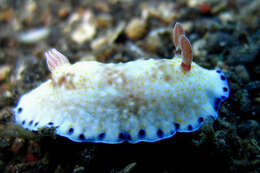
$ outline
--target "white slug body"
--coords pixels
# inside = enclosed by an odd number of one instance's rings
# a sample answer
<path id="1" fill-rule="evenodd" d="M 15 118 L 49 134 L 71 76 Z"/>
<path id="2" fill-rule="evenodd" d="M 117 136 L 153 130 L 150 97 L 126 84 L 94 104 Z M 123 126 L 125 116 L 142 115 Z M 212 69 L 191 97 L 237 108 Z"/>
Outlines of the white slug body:
<path id="1" fill-rule="evenodd" d="M 57 67 L 52 73 L 51 79 L 47 81 L 32 91 L 22 96 L 15 110 L 15 120 L 25 128 L 34 131 L 44 127 L 56 127 L 56 133 L 77 142 L 87 142 L 120 143 L 124 141 L 135 143 L 142 141 L 152 142 L 171 137 L 177 132 L 192 132 L 198 129 L 206 118 L 212 116 L 215 120 L 219 114 L 217 112 L 221 102 L 225 100 L 229 95 L 229 89 L 226 77 L 219 69 L 213 70 L 209 70 L 202 68 L 192 61 L 190 71 L 184 72 L 181 68 L 181 58 L 179 55 L 171 59 L 160 59 L 138 60 L 126 63 L 122 63 L 116 64 L 112 63 L 106 64 L 93 61 L 84 61 L 73 64 L 65 63 Z"/>

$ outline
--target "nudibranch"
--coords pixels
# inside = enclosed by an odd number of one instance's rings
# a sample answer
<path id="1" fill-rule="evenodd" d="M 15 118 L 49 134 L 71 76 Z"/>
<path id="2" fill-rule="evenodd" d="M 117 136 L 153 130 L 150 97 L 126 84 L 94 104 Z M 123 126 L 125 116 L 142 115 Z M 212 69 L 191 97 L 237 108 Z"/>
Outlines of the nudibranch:
<path id="1" fill-rule="evenodd" d="M 223 72 L 219 69 L 209 70 L 201 67 L 192 61 L 192 49 L 188 39 L 184 34 L 181 24 L 176 23 L 173 30 L 173 41 L 177 50 L 176 56 L 171 59 L 152 59 L 144 60 L 140 59 L 135 61 L 124 63 L 108 63 L 106 64 L 94 61 L 82 61 L 74 64 L 70 64 L 67 58 L 55 49 L 48 50 L 45 54 L 48 67 L 51 72 L 51 78 L 32 91 L 23 95 L 14 109 L 15 121 L 23 127 L 29 130 L 36 131 L 42 128 L 48 128 L 53 127 L 58 135 L 66 137 L 73 141 L 80 142 L 120 143 L 126 141 L 132 143 L 137 143 L 141 141 L 149 142 L 153 142 L 171 137 L 177 132 L 192 132 L 198 130 L 204 121 L 209 117 L 217 118 L 220 103 L 228 98 L 229 94 L 229 88 L 227 80 Z"/>

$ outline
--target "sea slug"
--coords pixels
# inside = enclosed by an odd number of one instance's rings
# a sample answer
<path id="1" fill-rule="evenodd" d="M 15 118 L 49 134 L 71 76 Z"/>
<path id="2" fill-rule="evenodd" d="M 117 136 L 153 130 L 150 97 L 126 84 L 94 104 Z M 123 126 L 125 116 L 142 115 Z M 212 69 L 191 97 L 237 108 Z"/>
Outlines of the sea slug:
<path id="1" fill-rule="evenodd" d="M 173 41 L 177 50 L 176 56 L 171 59 L 160 59 L 138 60 L 126 63 L 108 63 L 106 64 L 94 61 L 82 61 L 74 64 L 70 64 L 67 58 L 55 49 L 51 49 L 45 53 L 48 67 L 51 72 L 51 78 L 36 88 L 21 97 L 14 111 L 16 123 L 29 130 L 36 131 L 40 128 L 47 128 L 51 127 L 55 128 L 58 135 L 66 137 L 76 142 L 86 142 L 119 143 L 126 141 L 132 143 L 137 143 L 141 141 L 152 142 L 171 137 L 177 132 L 192 132 L 199 129 L 206 118 L 210 117 L 217 118 L 220 103 L 228 98 L 229 94 L 229 88 L 227 79 L 221 69 L 209 70 L 201 67 L 192 61 L 192 50 L 188 39 L 184 34 L 181 24 L 176 23 L 173 32 Z"/>

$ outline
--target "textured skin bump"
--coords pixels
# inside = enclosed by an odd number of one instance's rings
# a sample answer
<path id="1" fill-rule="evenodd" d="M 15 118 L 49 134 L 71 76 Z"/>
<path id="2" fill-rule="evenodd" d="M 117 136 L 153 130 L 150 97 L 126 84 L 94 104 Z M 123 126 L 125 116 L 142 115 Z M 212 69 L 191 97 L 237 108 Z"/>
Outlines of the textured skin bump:
<path id="1" fill-rule="evenodd" d="M 62 65 L 52 73 L 52 78 L 30 92 L 22 96 L 15 110 L 15 120 L 25 128 L 32 130 L 37 130 L 44 127 L 56 127 L 56 133 L 77 142 L 87 142 L 120 143 L 124 141 L 135 143 L 142 141 L 152 142 L 171 137 L 177 132 L 191 132 L 197 130 L 201 125 L 203 120 L 210 116 L 217 118 L 216 99 L 227 98 L 229 94 L 229 88 L 226 80 L 222 80 L 224 74 L 218 70 L 207 70 L 192 62 L 190 72 L 183 72 L 181 69 L 181 58 L 178 56 L 172 59 L 148 60 L 138 60 L 126 63 L 112 64 L 105 64 L 93 61 L 85 61 L 76 63 L 72 65 L 66 64 Z M 38 125 L 28 123 L 32 121 Z M 226 87 L 228 91 L 222 89 Z"/>

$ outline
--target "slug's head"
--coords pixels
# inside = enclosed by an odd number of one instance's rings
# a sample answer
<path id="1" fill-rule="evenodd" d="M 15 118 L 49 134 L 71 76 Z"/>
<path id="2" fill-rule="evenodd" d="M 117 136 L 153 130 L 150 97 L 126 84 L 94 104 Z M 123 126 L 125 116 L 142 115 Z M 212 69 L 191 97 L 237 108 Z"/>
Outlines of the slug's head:
<path id="1" fill-rule="evenodd" d="M 34 97 L 31 97 L 31 93 L 27 93 L 29 94 L 25 94 L 22 96 L 21 97 L 17 105 L 13 110 L 13 111 L 15 115 L 15 122 L 23 126 L 30 123 L 31 124 L 33 123 L 31 122 L 30 121 L 30 117 L 34 114 L 36 109 L 37 109 L 35 105 L 35 101 Z"/>
<path id="2" fill-rule="evenodd" d="M 38 87 L 34 89 L 28 93 L 22 95 L 13 111 L 15 115 L 15 122 L 22 125 L 25 128 L 33 130 L 39 125 L 40 119 L 38 120 L 34 118 L 38 116 L 39 115 L 43 115 L 45 110 L 47 110 L 47 107 L 46 109 L 42 107 L 43 103 L 46 105 L 50 100 L 49 96 L 53 93 L 51 87 L 53 86 L 49 84 L 52 82 L 45 82 Z M 47 65 L 52 74 L 56 73 L 58 68 L 63 67 L 70 64 L 67 58 L 55 49 L 50 49 L 49 51 L 45 52 L 45 54 Z"/>

